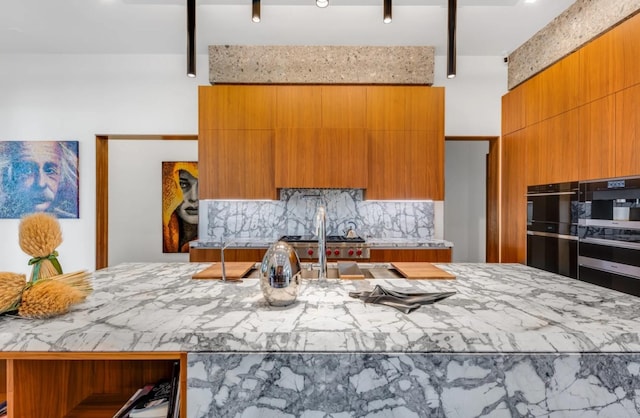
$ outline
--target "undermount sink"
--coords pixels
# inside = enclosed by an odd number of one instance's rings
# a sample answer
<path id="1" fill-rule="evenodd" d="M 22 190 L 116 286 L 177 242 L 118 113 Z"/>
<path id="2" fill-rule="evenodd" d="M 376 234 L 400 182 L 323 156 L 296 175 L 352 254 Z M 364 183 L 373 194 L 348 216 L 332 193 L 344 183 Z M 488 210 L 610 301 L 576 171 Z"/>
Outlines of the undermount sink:
<path id="1" fill-rule="evenodd" d="M 342 275 L 336 263 L 329 263 L 327 270 L 327 279 L 355 279 L 359 278 L 370 279 L 387 279 L 404 278 L 395 268 L 389 266 L 377 264 L 353 264 L 357 269 L 356 271 L 350 263 L 346 268 L 342 268 Z M 318 279 L 319 268 L 318 264 L 310 263 L 301 263 L 302 268 L 301 273 L 303 279 Z M 259 278 L 259 269 L 253 269 L 246 274 L 245 278 Z M 361 274 L 362 277 L 356 277 L 356 272 Z"/>

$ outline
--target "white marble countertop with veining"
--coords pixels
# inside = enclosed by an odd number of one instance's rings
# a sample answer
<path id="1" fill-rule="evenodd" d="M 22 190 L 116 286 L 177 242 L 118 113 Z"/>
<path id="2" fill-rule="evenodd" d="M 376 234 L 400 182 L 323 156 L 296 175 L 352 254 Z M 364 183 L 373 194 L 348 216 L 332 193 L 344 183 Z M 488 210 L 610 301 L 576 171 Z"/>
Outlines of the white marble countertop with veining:
<path id="1" fill-rule="evenodd" d="M 437 264 L 442 268 L 456 275 L 456 280 L 369 279 L 348 281 L 330 280 L 323 286 L 314 280 L 303 280 L 297 301 L 288 307 L 271 307 L 264 301 L 257 278 L 225 283 L 217 280 L 193 280 L 190 276 L 211 263 L 132 263 L 119 265 L 95 272 L 92 279 L 95 290 L 84 303 L 77 305 L 67 314 L 44 320 L 35 320 L 5 315 L 0 318 L 0 348 L 6 352 L 44 351 L 101 352 L 181 351 L 188 352 L 457 352 L 463 353 L 508 352 L 640 352 L 640 298 L 517 264 Z M 349 291 L 373 288 L 376 283 L 391 289 L 431 292 L 456 291 L 456 295 L 406 314 L 386 306 L 368 304 L 348 296 Z"/>

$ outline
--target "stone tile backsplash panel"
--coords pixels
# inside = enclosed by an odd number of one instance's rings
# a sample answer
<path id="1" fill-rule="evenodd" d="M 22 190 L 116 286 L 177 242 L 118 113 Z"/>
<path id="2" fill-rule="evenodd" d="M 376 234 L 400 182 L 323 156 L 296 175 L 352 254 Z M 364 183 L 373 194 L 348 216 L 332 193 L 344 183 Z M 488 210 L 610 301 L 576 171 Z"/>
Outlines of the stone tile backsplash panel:
<path id="1" fill-rule="evenodd" d="M 359 236 L 367 238 L 413 238 L 417 240 L 429 240 L 434 238 L 434 202 L 429 200 L 421 201 L 363 201 L 363 191 L 358 189 L 282 189 L 279 201 L 257 200 L 200 200 L 200 242 L 218 244 L 226 242 L 232 239 L 273 241 L 283 235 L 315 235 L 314 221 L 317 208 L 321 205 L 325 206 L 327 211 L 327 233 L 331 235 L 343 235 L 353 221 L 356 225 L 356 230 Z"/>

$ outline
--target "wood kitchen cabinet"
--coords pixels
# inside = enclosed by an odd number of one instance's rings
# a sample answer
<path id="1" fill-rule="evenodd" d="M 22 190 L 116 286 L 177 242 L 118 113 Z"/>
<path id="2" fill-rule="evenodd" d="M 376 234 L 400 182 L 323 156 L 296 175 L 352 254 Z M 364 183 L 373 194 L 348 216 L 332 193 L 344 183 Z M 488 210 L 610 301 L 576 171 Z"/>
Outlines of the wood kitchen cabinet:
<path id="1" fill-rule="evenodd" d="M 412 86 L 368 86 L 367 90 L 366 125 L 367 130 L 389 131 L 400 130 L 419 131 L 430 130 L 441 131 L 444 136 L 444 88 L 440 87 Z"/>
<path id="2" fill-rule="evenodd" d="M 451 248 L 426 248 L 422 249 L 370 249 L 370 262 L 436 262 L 447 263 L 452 261 L 452 252 Z"/>
<path id="3" fill-rule="evenodd" d="M 579 109 L 574 109 L 540 122 L 539 127 L 539 137 L 538 139 L 540 148 L 539 153 L 540 158 L 538 161 L 540 177 L 535 184 L 562 182 L 565 181 L 575 181 L 578 177 L 578 166 L 579 162 L 578 153 L 578 123 Z"/>
<path id="4" fill-rule="evenodd" d="M 346 129 L 316 128 L 314 129 L 277 129 L 275 143 L 275 187 L 283 188 L 368 188 L 368 173 L 367 169 L 368 155 L 368 146 L 363 129 Z"/>
<path id="5" fill-rule="evenodd" d="M 365 127 L 366 105 L 366 86 L 341 85 L 337 86 L 321 85 L 292 85 L 290 86 L 278 86 L 277 91 L 276 120 L 276 128 L 288 129 L 293 128 L 328 128 L 361 129 Z"/>
<path id="6" fill-rule="evenodd" d="M 525 114 L 524 91 L 524 87 L 520 85 L 509 92 L 502 97 L 502 130 L 503 136 L 525 127 Z"/>
<path id="7" fill-rule="evenodd" d="M 180 382 L 181 400 L 186 399 L 186 353 L 46 353 L 3 353 L 4 373 L 3 386 L 8 397 L 9 418 L 110 418 L 138 388 L 161 379 L 170 377 L 174 360 L 180 361 Z M 186 401 L 181 406 L 181 416 L 186 416 Z"/>
<path id="8" fill-rule="evenodd" d="M 615 127 L 615 176 L 631 176 L 640 174 L 640 84 L 633 87 L 628 88 L 616 94 Z"/>
<path id="9" fill-rule="evenodd" d="M 444 137 L 439 131 L 369 131 L 367 134 L 369 142 L 369 181 L 366 195 L 366 199 L 421 199 L 444 200 Z"/>
<path id="10" fill-rule="evenodd" d="M 200 86 L 198 90 L 199 94 L 199 132 L 210 130 L 238 130 L 273 129 L 275 122 L 276 86 L 266 85 L 214 85 L 212 86 Z"/>
<path id="11" fill-rule="evenodd" d="M 200 132 L 198 144 L 199 166 L 199 193 L 200 199 L 277 199 L 274 178 L 274 130 L 206 130 Z"/>
<path id="12" fill-rule="evenodd" d="M 561 114 L 575 108 L 578 104 L 579 94 L 580 90 L 579 79 L 576 75 L 579 71 L 579 65 L 580 61 L 578 53 L 572 53 L 551 66 L 540 74 L 538 82 L 539 94 L 540 120 L 544 120 Z"/>
<path id="13" fill-rule="evenodd" d="M 577 179 L 584 180 L 614 177 L 616 173 L 615 160 L 615 98 L 612 94 L 579 107 L 579 128 L 578 137 L 580 141 L 577 147 L 579 162 L 579 169 Z"/>
<path id="14" fill-rule="evenodd" d="M 501 211 L 503 220 L 501 230 L 501 254 L 500 263 L 526 263 L 526 184 L 525 175 L 528 157 L 524 129 L 504 136 L 502 140 L 502 177 L 503 181 L 501 205 Z"/>

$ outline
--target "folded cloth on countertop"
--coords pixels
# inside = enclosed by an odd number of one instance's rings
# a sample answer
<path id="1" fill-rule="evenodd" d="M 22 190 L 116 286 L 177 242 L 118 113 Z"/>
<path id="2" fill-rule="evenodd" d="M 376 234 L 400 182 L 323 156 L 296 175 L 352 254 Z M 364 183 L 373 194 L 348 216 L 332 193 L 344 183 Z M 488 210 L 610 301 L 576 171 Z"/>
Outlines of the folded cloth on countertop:
<path id="1" fill-rule="evenodd" d="M 407 314 L 418 308 L 422 305 L 431 304 L 451 296 L 456 293 L 455 291 L 434 293 L 404 292 L 386 289 L 377 284 L 372 291 L 349 292 L 350 297 L 362 300 L 366 303 L 371 303 L 389 306 L 397 309 L 406 314 Z"/>

